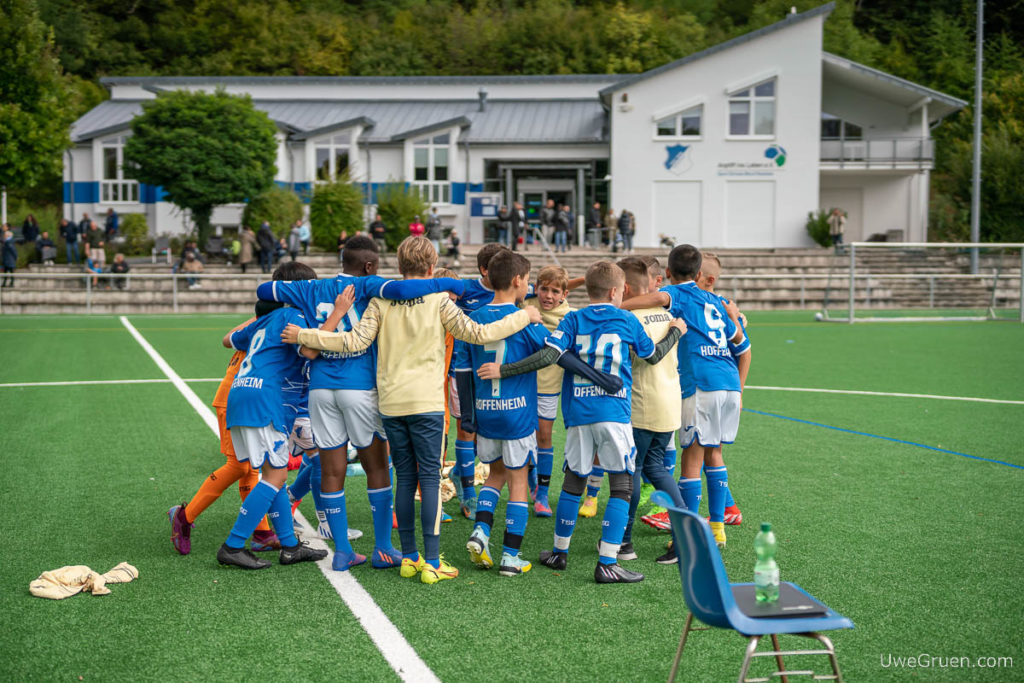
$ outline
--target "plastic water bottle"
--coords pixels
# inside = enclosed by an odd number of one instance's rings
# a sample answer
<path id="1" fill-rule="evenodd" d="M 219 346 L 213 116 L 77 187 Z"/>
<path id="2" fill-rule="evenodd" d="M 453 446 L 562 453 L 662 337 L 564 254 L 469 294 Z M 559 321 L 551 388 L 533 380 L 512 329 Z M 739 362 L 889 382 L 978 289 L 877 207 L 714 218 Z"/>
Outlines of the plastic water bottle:
<path id="1" fill-rule="evenodd" d="M 775 602 L 779 596 L 779 570 L 775 560 L 776 548 L 776 539 L 770 523 L 764 522 L 761 525 L 761 530 L 756 536 L 754 542 L 754 548 L 757 559 L 755 564 L 754 573 L 755 594 L 757 602 Z"/>

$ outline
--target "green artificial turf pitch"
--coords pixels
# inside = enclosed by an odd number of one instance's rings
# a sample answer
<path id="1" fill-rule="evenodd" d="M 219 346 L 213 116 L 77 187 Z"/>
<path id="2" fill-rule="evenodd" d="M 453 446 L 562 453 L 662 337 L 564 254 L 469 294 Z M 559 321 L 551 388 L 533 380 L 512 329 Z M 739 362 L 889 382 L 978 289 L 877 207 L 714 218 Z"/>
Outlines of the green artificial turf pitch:
<path id="1" fill-rule="evenodd" d="M 0 388 L 8 468 L 2 486 L 0 626 L 6 643 L 0 673 L 3 680 L 394 680 L 396 676 L 316 566 L 279 567 L 253 573 L 218 566 L 214 557 L 238 510 L 234 488 L 202 515 L 193 534 L 193 553 L 181 558 L 170 546 L 167 508 L 190 497 L 208 473 L 222 463 L 215 437 L 171 383 Z M 832 633 L 846 680 L 1019 680 L 1024 666 L 1022 487 L 1024 483 L 1024 406 L 896 397 L 784 392 L 750 388 L 738 440 L 726 452 L 731 488 L 745 516 L 742 527 L 727 527 L 730 542 L 722 554 L 731 581 L 750 581 L 756 523 L 771 520 L 778 535 L 780 572 L 856 623 L 855 630 Z M 653 563 L 668 538 L 638 523 L 633 538 L 641 559 L 627 564 L 648 577 L 639 585 L 596 586 L 592 578 L 601 518 L 579 520 L 567 572 L 537 567 L 518 580 L 472 568 L 463 546 L 472 524 L 459 518 L 442 528 L 442 551 L 461 570 L 460 578 L 430 587 L 364 566 L 353 573 L 434 672 L 444 681 L 509 680 L 660 680 L 666 677 L 685 615 L 677 568 Z M 800 313 L 752 313 L 749 331 L 755 347 L 749 385 L 843 389 L 1024 400 L 1024 328 L 1014 323 L 821 324 Z M 28 316 L 0 318 L 1 383 L 162 378 L 161 372 L 115 317 Z M 228 357 L 219 340 L 240 316 L 130 316 L 132 322 L 183 379 L 220 378 Z M 81 563 L 103 572 L 123 560 L 138 566 L 141 578 L 103 597 L 77 596 L 57 603 L 30 597 L 27 584 L 44 570 Z M 732 632 L 710 631 L 691 635 L 679 680 L 734 681 L 745 643 Z M 883 658 L 923 654 L 945 657 L 1013 657 L 1013 666 L 996 669 L 883 668 Z M 349 523 L 368 532 L 354 547 L 369 553 L 372 528 L 363 478 L 348 479 Z M 530 517 L 523 553 L 530 560 L 551 543 L 554 520 Z M 216 382 L 192 382 L 202 400 L 211 400 Z M 556 454 L 564 434 L 556 427 Z M 804 643 L 783 637 L 783 647 Z M 308 498 L 302 512 L 314 518 Z M 500 543 L 502 504 L 495 539 Z M 553 501 L 561 478 L 554 474 Z"/>

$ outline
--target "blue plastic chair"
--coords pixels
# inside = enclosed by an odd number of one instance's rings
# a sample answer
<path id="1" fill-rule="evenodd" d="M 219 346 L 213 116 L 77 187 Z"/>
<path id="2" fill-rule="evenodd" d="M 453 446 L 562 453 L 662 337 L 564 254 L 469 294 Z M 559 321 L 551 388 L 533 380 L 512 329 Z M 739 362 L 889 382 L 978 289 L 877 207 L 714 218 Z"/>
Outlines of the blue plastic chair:
<path id="1" fill-rule="evenodd" d="M 817 680 L 842 680 L 833 644 L 821 631 L 854 628 L 852 621 L 829 609 L 825 615 L 812 617 L 750 617 L 741 610 L 734 599 L 733 588 L 752 584 L 730 584 L 719 552 L 709 525 L 697 514 L 675 507 L 669 497 L 661 492 L 655 492 L 651 501 L 668 509 L 677 555 L 684 599 L 690 611 L 679 644 L 669 677 L 670 683 L 675 679 L 689 632 L 713 627 L 734 630 L 749 640 L 738 679 L 740 683 L 759 683 L 780 676 L 785 683 L 789 676 L 810 676 Z M 786 671 L 783 664 L 783 656 L 828 655 L 833 675 L 815 675 L 812 670 Z M 777 634 L 791 634 L 811 638 L 821 643 L 825 649 L 780 651 Z M 760 678 L 746 678 L 753 658 L 775 656 L 778 669 L 772 676 Z M 770 635 L 774 650 L 757 652 L 758 643 L 766 635 Z M 709 627 L 691 627 L 694 616 Z M 789 585 L 810 597 L 808 593 L 794 584 Z"/>

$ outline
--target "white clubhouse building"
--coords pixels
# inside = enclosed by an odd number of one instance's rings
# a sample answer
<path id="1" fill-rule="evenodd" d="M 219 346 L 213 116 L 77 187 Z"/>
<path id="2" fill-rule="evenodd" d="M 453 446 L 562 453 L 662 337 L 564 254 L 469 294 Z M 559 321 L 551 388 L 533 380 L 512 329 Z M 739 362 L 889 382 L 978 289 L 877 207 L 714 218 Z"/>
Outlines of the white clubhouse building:
<path id="1" fill-rule="evenodd" d="M 929 179 L 935 155 L 930 130 L 966 102 L 823 51 L 821 26 L 834 5 L 829 3 L 652 70 L 636 75 L 406 77 L 114 77 L 102 79 L 112 96 L 75 122 L 64 171 L 64 214 L 69 218 L 103 214 L 110 206 L 120 213 L 146 213 L 152 234 L 177 234 L 189 229 L 188 217 L 163 199 L 162 190 L 126 177 L 122 166 L 123 143 L 143 102 L 171 89 L 244 93 L 278 125 L 277 183 L 306 196 L 316 184 L 345 171 L 365 188 L 368 214 L 379 186 L 397 181 L 418 189 L 470 243 L 486 240 L 485 227 L 499 204 L 521 200 L 532 217 L 548 198 L 571 205 L 580 219 L 594 202 L 636 215 L 636 246 L 656 246 L 660 233 L 706 247 L 797 247 L 811 244 L 804 228 L 809 211 L 838 207 L 847 212 L 846 241 L 897 230 L 908 242 L 926 239 Z M 212 219 L 217 226 L 238 226 L 242 205 L 218 207 Z"/>

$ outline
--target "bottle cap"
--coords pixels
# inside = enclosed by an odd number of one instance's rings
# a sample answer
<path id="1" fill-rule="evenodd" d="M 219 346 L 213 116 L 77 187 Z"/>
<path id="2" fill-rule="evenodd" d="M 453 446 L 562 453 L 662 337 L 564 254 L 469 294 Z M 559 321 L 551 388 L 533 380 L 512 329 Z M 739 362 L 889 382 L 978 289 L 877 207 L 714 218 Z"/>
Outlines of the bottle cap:
<path id="1" fill-rule="evenodd" d="M 771 524 L 767 522 L 762 522 L 761 525 L 761 531 L 764 532 L 769 532 L 771 529 Z"/>

